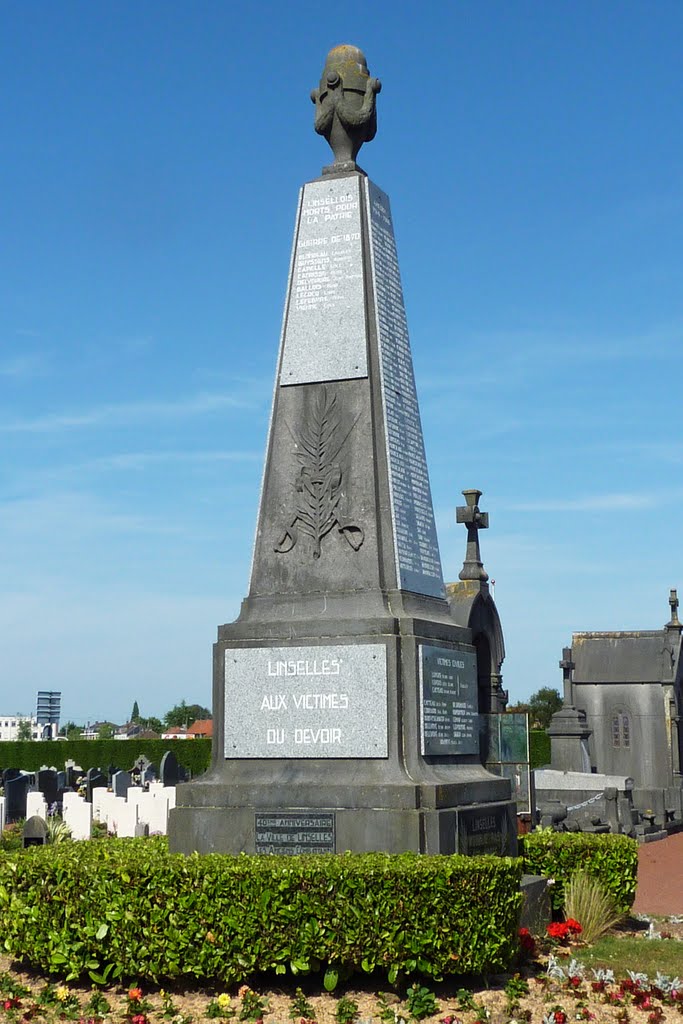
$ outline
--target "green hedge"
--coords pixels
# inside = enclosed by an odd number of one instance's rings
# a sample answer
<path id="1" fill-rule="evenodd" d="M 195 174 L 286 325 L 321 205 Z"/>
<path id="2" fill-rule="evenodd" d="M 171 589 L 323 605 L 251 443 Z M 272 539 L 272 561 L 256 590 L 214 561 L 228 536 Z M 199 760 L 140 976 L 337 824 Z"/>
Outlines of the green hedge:
<path id="1" fill-rule="evenodd" d="M 530 760 L 532 769 L 543 767 L 550 764 L 551 756 L 550 739 L 545 730 L 530 730 Z"/>
<path id="2" fill-rule="evenodd" d="M 555 883 L 550 890 L 554 909 L 561 910 L 564 902 L 564 885 L 577 870 L 581 869 L 598 878 L 613 897 L 621 910 L 627 913 L 635 900 L 638 862 L 638 843 L 627 836 L 612 834 L 558 833 L 541 831 L 520 837 L 520 853 L 523 857 L 525 869 L 530 874 L 542 875 L 554 879 Z"/>
<path id="3" fill-rule="evenodd" d="M 284 857 L 170 855 L 163 839 L 64 844 L 0 856 L 0 932 L 6 954 L 32 967 L 70 979 L 86 975 L 96 982 L 184 978 L 232 984 L 263 971 L 302 973 L 326 969 L 325 986 L 331 989 L 338 974 L 382 968 L 393 981 L 399 972 L 431 976 L 490 972 L 507 969 L 516 953 L 522 864 L 518 858 L 366 854 Z"/>
<path id="4" fill-rule="evenodd" d="M 0 741 L 0 766 L 4 769 L 12 767 L 34 772 L 44 765 L 54 765 L 58 770 L 62 770 L 65 760 L 72 759 L 85 770 L 99 767 L 106 770 L 110 763 L 121 769 L 130 770 L 135 760 L 143 754 L 158 767 L 162 756 L 167 750 L 172 749 L 179 763 L 191 771 L 193 778 L 208 770 L 211 758 L 211 739 L 199 739 L 179 741 L 160 740 L 109 740 L 31 741 Z"/>

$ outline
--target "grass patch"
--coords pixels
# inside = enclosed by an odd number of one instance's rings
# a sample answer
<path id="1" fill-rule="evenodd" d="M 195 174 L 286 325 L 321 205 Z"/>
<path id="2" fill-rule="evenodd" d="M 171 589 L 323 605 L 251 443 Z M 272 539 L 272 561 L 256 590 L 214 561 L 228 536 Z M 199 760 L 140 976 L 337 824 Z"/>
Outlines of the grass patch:
<path id="1" fill-rule="evenodd" d="M 576 871 L 565 887 L 565 912 L 567 919 L 573 919 L 581 922 L 583 938 L 588 945 L 592 945 L 603 935 L 607 933 L 627 915 L 617 907 L 616 902 L 603 886 L 600 881 L 583 871 Z"/>
<path id="2" fill-rule="evenodd" d="M 643 972 L 653 979 L 658 971 L 673 976 L 681 974 L 683 962 L 683 941 L 668 939 L 646 939 L 642 937 L 620 937 L 617 932 L 601 937 L 589 948 L 579 948 L 574 951 L 576 958 L 590 968 L 599 967 L 611 968 L 617 978 L 626 977 L 628 970 Z"/>

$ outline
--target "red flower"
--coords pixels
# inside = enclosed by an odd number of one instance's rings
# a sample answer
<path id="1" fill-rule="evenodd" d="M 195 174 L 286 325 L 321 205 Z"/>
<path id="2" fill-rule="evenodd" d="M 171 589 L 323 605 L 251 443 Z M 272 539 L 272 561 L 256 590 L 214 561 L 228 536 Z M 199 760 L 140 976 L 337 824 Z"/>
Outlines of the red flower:
<path id="1" fill-rule="evenodd" d="M 520 948 L 525 952 L 531 954 L 535 953 L 535 941 L 528 928 L 524 927 L 519 929 L 519 936 Z"/>
<path id="2" fill-rule="evenodd" d="M 565 922 L 568 931 L 574 934 L 581 934 L 583 930 L 581 924 L 576 920 L 572 918 L 568 918 Z"/>
<path id="3" fill-rule="evenodd" d="M 147 1018 L 145 1014 L 140 1013 L 133 1016 L 132 1019 L 132 1024 L 147 1024 Z"/>
<path id="4" fill-rule="evenodd" d="M 567 1016 L 565 1012 L 560 1010 L 554 1012 L 553 1016 L 556 1024 L 566 1024 Z"/>
<path id="5" fill-rule="evenodd" d="M 142 997 L 142 990 L 138 987 L 129 989 L 128 998 L 132 1001 L 139 1001 Z"/>

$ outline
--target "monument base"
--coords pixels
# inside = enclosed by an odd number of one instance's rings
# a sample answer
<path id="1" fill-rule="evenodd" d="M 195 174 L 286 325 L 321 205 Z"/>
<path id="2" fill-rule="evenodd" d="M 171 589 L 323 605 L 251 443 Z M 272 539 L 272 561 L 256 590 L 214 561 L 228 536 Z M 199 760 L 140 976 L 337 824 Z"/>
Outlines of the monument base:
<path id="1" fill-rule="evenodd" d="M 214 651 L 214 746 L 212 768 L 205 776 L 177 788 L 177 804 L 169 818 L 169 845 L 174 852 L 193 853 L 416 852 L 434 854 L 473 853 L 517 854 L 516 806 L 510 799 L 510 780 L 490 774 L 481 764 L 477 723 L 475 658 L 469 631 L 455 625 L 440 602 L 430 602 L 433 618 L 379 616 L 341 623 L 319 618 L 289 624 L 289 636 L 281 622 L 238 622 L 221 627 Z M 456 679 L 460 701 L 448 703 L 451 665 L 467 666 Z"/>
<path id="2" fill-rule="evenodd" d="M 286 807 L 273 811 L 256 810 L 253 805 L 241 807 L 209 806 L 180 806 L 172 810 L 169 831 L 171 849 L 181 853 L 241 853 L 286 854 L 365 852 L 445 854 L 491 854 L 515 856 L 517 851 L 515 803 L 502 802 L 441 809 L 409 809 L 341 807 L 314 808 Z M 214 787 L 213 798 L 221 799 L 223 787 Z M 187 786 L 181 786 L 178 793 L 181 800 Z M 422 794 L 416 791 L 416 803 Z"/>

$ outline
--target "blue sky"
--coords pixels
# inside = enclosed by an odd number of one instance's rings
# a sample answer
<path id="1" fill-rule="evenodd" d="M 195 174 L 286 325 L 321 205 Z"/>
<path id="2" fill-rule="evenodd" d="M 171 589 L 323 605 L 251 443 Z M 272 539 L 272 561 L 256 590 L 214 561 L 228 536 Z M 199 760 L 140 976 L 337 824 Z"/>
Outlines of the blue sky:
<path id="1" fill-rule="evenodd" d="M 683 552 L 679 539 L 683 491 L 679 355 L 683 338 L 683 80 L 680 73 L 681 2 L 385 2 L 233 4 L 211 0 L 104 3 L 7 0 L 0 9 L 0 56 L 4 77 L 0 199 L 0 712 L 30 712 L 39 688 L 63 690 L 63 719 L 124 721 L 137 698 L 142 714 L 161 714 L 180 699 L 210 704 L 211 647 L 218 624 L 235 618 L 246 587 L 298 187 L 329 161 L 327 145 L 313 133 L 309 91 L 317 84 L 327 49 L 343 41 L 361 45 L 381 82 L 378 138 L 363 149 L 361 165 L 391 197 L 445 577 L 455 580 L 464 556 L 465 531 L 453 521 L 462 488 L 479 486 L 492 523 L 481 542 L 507 639 L 504 683 L 514 701 L 562 680 L 556 664 L 574 629 L 658 628 L 668 619 L 668 589 L 683 584 Z"/>

